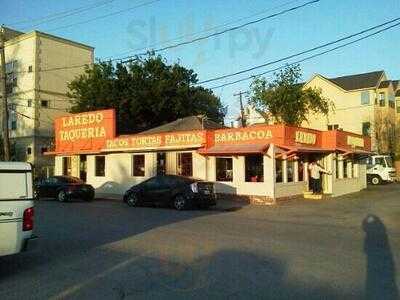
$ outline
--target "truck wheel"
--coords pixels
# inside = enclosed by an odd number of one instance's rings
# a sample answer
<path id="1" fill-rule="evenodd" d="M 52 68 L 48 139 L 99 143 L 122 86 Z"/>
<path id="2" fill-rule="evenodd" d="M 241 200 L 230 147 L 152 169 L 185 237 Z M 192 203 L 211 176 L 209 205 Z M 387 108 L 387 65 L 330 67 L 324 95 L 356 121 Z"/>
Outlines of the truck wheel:
<path id="1" fill-rule="evenodd" d="M 57 196 L 57 200 L 60 202 L 65 202 L 69 199 L 67 199 L 67 195 L 65 191 L 63 190 L 59 191 L 59 192 Z"/>
<path id="2" fill-rule="evenodd" d="M 382 181 L 380 177 L 378 176 L 374 176 L 371 178 L 371 182 L 373 185 L 377 185 L 381 184 Z"/>

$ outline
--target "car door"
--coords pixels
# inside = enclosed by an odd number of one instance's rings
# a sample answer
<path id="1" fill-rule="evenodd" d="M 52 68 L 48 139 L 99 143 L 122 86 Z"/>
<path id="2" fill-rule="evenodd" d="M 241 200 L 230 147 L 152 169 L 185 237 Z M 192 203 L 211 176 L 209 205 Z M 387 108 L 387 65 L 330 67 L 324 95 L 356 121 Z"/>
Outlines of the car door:
<path id="1" fill-rule="evenodd" d="M 50 179 L 51 178 L 49 178 L 41 180 L 37 186 L 37 190 L 39 198 L 40 197 L 49 197 Z"/>
<path id="2" fill-rule="evenodd" d="M 157 176 L 146 182 L 144 194 L 145 198 L 145 202 L 147 200 L 153 203 L 165 203 L 169 201 L 170 199 L 170 193 L 171 189 L 168 185 L 168 181 L 165 176 Z"/>
<path id="3" fill-rule="evenodd" d="M 47 197 L 55 198 L 60 188 L 63 184 L 63 183 L 59 178 L 55 177 L 50 177 L 49 179 L 48 177 L 47 192 Z"/>

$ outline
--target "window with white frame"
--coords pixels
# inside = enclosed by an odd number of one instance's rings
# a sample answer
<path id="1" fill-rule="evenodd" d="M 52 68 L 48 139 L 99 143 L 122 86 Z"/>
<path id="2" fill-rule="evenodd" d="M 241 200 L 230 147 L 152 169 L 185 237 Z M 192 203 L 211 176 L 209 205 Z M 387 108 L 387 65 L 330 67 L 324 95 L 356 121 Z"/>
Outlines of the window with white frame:
<path id="1" fill-rule="evenodd" d="M 100 177 L 104 177 L 105 175 L 105 156 L 95 156 L 95 176 Z"/>
<path id="2" fill-rule="evenodd" d="M 192 177 L 193 175 L 193 160 L 192 153 L 190 152 L 185 152 L 181 153 L 177 153 L 177 175 L 179 175 L 188 177 Z"/>
<path id="3" fill-rule="evenodd" d="M 294 162 L 295 164 L 294 160 L 287 160 L 287 181 L 290 182 L 294 182 Z"/>
<path id="4" fill-rule="evenodd" d="M 370 92 L 368 91 L 362 91 L 361 94 L 361 103 L 362 105 L 366 105 L 370 104 Z"/>
<path id="5" fill-rule="evenodd" d="M 275 178 L 277 183 L 283 182 L 283 160 L 281 159 L 276 159 L 275 168 Z"/>
<path id="6" fill-rule="evenodd" d="M 216 160 L 216 180 L 219 181 L 224 181 L 229 182 L 233 181 L 233 161 L 231 157 L 217 157 Z"/>
<path id="7" fill-rule="evenodd" d="M 384 92 L 380 92 L 379 95 L 379 104 L 382 108 L 383 107 L 386 105 L 386 96 Z"/>
<path id="8" fill-rule="evenodd" d="M 328 125 L 327 126 L 328 130 L 338 130 L 339 129 L 339 125 L 337 124 L 330 124 Z"/>
<path id="9" fill-rule="evenodd" d="M 141 155 L 133 155 L 132 158 L 132 175 L 136 177 L 144 177 L 145 175 L 145 155 L 143 154 L 139 154 Z"/>
<path id="10" fill-rule="evenodd" d="M 263 162 L 263 155 L 247 155 L 249 156 L 245 156 L 245 181 L 248 182 L 262 182 L 264 181 Z"/>

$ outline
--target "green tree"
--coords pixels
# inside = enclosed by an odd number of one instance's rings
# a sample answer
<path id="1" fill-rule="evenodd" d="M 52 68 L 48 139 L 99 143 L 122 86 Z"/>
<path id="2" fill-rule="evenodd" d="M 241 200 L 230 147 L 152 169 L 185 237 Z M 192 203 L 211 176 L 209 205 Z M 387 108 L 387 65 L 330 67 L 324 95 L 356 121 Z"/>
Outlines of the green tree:
<path id="1" fill-rule="evenodd" d="M 193 86 L 198 82 L 197 75 L 193 70 L 184 67 L 177 63 L 169 65 L 160 57 L 151 54 L 144 59 L 137 59 L 128 64 L 118 64 L 114 65 L 108 62 L 101 62 L 86 68 L 84 73 L 78 77 L 69 84 L 69 97 L 74 98 L 71 112 L 82 112 L 94 110 L 112 108 L 116 108 L 118 132 L 123 133 L 128 133 L 138 132 L 164 124 L 186 116 L 195 115 L 204 115 L 214 121 L 222 123 L 227 110 L 222 104 L 219 98 L 213 94 L 211 90 L 198 86 Z"/>
<path id="2" fill-rule="evenodd" d="M 324 115 L 328 114 L 329 110 L 333 105 L 331 101 L 321 96 L 321 90 L 314 88 L 304 88 L 300 82 L 301 76 L 301 70 L 299 65 L 287 66 L 279 72 L 274 74 L 274 79 L 269 84 L 265 78 L 255 78 L 251 85 L 251 94 L 250 103 L 263 115 L 270 115 L 277 123 L 281 123 L 289 125 L 300 126 L 303 121 L 307 121 L 307 117 L 309 113 L 319 113 Z"/>

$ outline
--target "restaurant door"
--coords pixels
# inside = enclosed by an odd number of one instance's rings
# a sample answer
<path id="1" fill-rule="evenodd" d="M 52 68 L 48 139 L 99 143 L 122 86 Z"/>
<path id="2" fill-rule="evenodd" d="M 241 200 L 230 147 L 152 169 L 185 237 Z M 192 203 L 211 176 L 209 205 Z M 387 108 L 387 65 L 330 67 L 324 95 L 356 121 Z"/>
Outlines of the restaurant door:
<path id="1" fill-rule="evenodd" d="M 87 176 L 87 156 L 85 155 L 80 155 L 79 168 L 79 175 L 80 179 L 86 182 Z"/>
<path id="2" fill-rule="evenodd" d="M 166 173 L 166 153 L 164 152 L 158 152 L 157 155 L 157 175 L 165 175 Z"/>

